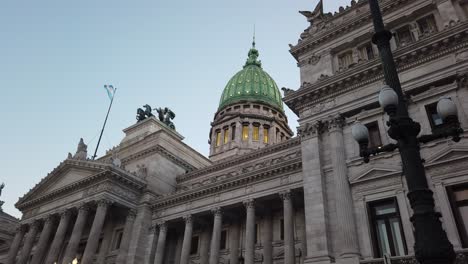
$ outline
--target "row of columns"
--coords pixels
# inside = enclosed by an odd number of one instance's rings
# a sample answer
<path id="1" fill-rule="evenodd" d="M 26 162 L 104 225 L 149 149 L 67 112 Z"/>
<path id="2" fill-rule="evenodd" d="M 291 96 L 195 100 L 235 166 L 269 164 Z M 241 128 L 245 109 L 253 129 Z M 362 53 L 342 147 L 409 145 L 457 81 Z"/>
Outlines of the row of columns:
<path id="1" fill-rule="evenodd" d="M 68 209 L 59 213 L 60 219 L 54 235 L 53 228 L 56 224 L 56 215 L 50 215 L 45 219 L 36 220 L 29 226 L 29 230 L 26 234 L 27 225 L 23 225 L 18 229 L 16 233 L 8 254 L 6 264 L 25 264 L 28 262 L 36 237 L 39 232 L 41 223 L 43 223 L 43 228 L 32 259 L 31 264 L 40 264 L 45 257 L 44 263 L 57 263 L 64 240 L 71 221 L 72 209 Z M 96 212 L 81 262 L 81 264 L 88 264 L 93 262 L 93 259 L 98 246 L 99 240 L 109 207 L 112 203 L 108 200 L 99 200 L 96 205 Z M 91 207 L 90 203 L 84 203 L 79 206 L 77 216 L 70 239 L 64 253 L 62 263 L 71 263 L 76 257 L 78 248 Z M 135 214 L 132 210 L 130 210 L 126 221 L 121 248 L 117 259 L 117 263 L 125 263 L 129 238 Z M 23 247 L 19 256 L 17 257 L 23 237 L 24 239 Z M 48 250 L 49 242 L 53 234 L 53 239 Z"/>
<path id="2" fill-rule="evenodd" d="M 295 258 L 294 219 L 294 212 L 291 191 L 287 190 L 279 194 L 283 201 L 284 219 L 284 243 L 285 251 L 284 264 L 295 264 Z M 252 199 L 242 202 L 246 209 L 245 240 L 245 247 L 244 264 L 254 264 L 255 260 L 255 240 L 256 236 L 255 223 L 255 201 Z M 203 245 L 200 245 L 201 258 L 208 258 L 202 263 L 215 264 L 219 263 L 223 217 L 222 208 L 218 207 L 211 210 L 214 219 L 213 224 L 213 229 L 209 249 L 209 257 L 201 251 L 208 251 L 202 249 Z M 154 257 L 154 264 L 163 264 L 166 245 L 167 233 L 167 222 L 158 222 L 159 232 L 150 236 L 149 246 L 155 243 L 150 239 L 157 240 L 156 251 Z M 180 264 L 188 264 L 190 261 L 190 253 L 193 229 L 193 218 L 191 214 L 183 217 L 185 224 L 185 228 L 180 257 Z M 232 226 L 230 234 L 230 264 L 239 264 L 239 247 L 240 225 L 237 223 Z M 266 232 L 265 243 L 263 249 L 264 263 L 273 263 L 272 248 L 272 232 Z M 266 227 L 272 230 L 271 214 Z M 150 255 L 151 249 L 146 253 Z"/>

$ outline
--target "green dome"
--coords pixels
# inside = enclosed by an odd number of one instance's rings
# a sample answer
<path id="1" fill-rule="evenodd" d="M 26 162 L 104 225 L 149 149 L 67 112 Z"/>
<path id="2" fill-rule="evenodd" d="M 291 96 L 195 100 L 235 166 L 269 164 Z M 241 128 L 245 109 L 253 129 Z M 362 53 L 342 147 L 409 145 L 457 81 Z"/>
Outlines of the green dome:
<path id="1" fill-rule="evenodd" d="M 261 63 L 258 59 L 259 53 L 257 49 L 255 49 L 255 41 L 249 52 L 247 61 L 242 70 L 233 76 L 227 84 L 220 99 L 219 110 L 228 105 L 242 101 L 261 102 L 271 106 L 283 112 L 283 104 L 281 94 L 275 81 L 262 68 Z"/>

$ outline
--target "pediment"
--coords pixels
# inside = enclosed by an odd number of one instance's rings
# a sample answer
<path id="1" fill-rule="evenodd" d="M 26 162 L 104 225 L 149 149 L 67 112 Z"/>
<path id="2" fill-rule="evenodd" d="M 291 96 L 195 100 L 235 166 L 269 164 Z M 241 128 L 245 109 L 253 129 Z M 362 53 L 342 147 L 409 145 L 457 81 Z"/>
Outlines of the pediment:
<path id="1" fill-rule="evenodd" d="M 19 203 L 23 203 L 51 193 L 58 190 L 62 188 L 73 184 L 105 170 L 99 166 L 86 166 L 86 162 L 73 162 L 68 160 L 62 163 L 49 174 L 44 178 L 33 188 L 25 195 L 20 199 Z"/>
<path id="2" fill-rule="evenodd" d="M 449 145 L 436 152 L 430 156 L 426 159 L 426 164 L 431 164 L 435 163 L 448 162 L 460 159 L 461 158 L 467 158 L 468 156 L 468 147 L 452 145 L 454 146 Z"/>
<path id="3" fill-rule="evenodd" d="M 351 184 L 355 184 L 372 180 L 375 180 L 381 178 L 392 177 L 401 175 L 402 172 L 401 167 L 388 165 L 378 165 L 378 166 L 365 168 L 359 172 L 355 174 L 350 177 L 350 182 Z"/>

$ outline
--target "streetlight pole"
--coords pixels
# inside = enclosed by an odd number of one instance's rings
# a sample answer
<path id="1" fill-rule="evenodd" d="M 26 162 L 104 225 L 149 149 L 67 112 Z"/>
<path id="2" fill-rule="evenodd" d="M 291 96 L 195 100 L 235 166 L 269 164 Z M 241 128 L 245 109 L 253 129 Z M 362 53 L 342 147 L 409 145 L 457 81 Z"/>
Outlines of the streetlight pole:
<path id="1" fill-rule="evenodd" d="M 454 249 L 452 245 L 449 241 L 440 221 L 441 213 L 435 212 L 433 194 L 428 185 L 423 164 L 420 153 L 419 141 L 417 137 L 420 131 L 420 125 L 412 120 L 409 116 L 406 100 L 402 90 L 391 48 L 390 43 L 392 36 L 391 32 L 385 29 L 382 16 L 379 5 L 378 0 L 369 0 L 370 9 L 372 14 L 375 31 L 372 42 L 378 46 L 383 68 L 386 84 L 392 88 L 398 96 L 398 102 L 396 109 L 386 108 L 385 110 L 390 116 L 390 127 L 388 132 L 391 138 L 397 140 L 402 162 L 403 170 L 409 188 L 408 198 L 414 213 L 411 218 L 415 231 L 415 243 L 414 247 L 417 260 L 423 264 L 453 264 L 455 257 Z"/>

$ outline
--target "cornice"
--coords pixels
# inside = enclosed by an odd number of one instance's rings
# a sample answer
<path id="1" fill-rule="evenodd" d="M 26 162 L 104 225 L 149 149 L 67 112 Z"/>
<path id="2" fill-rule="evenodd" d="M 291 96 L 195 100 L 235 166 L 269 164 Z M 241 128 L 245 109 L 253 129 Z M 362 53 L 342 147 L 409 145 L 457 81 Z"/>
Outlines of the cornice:
<path id="1" fill-rule="evenodd" d="M 19 200 L 15 205 L 18 209 L 22 210 L 42 202 L 52 199 L 69 192 L 86 187 L 98 181 L 109 179 L 115 180 L 122 183 L 126 186 L 136 190 L 141 191 L 146 187 L 146 183 L 132 176 L 128 176 L 124 171 L 116 169 L 109 165 L 103 164 L 94 164 L 96 166 L 92 166 L 93 162 L 87 162 L 71 160 L 66 160 L 63 164 L 79 165 L 79 168 L 83 168 L 83 165 L 89 165 L 90 167 L 99 168 L 105 170 L 85 178 L 79 181 L 72 183 L 50 193 L 48 193 L 30 201 L 26 200 L 41 186 L 47 183 L 49 179 L 46 180 L 47 177 L 42 181 L 26 195 L 19 199 Z M 54 174 L 48 176 L 49 178 Z"/>
<path id="2" fill-rule="evenodd" d="M 266 147 L 261 149 L 241 156 L 237 158 L 230 158 L 225 160 L 221 160 L 220 162 L 208 167 L 202 168 L 186 174 L 178 176 L 177 179 L 178 184 L 179 184 L 202 175 L 205 175 L 217 171 L 238 165 L 245 162 L 254 160 L 264 156 L 296 146 L 301 144 L 300 138 L 296 137 L 281 143 Z"/>
<path id="3" fill-rule="evenodd" d="M 177 164 L 183 167 L 188 171 L 192 171 L 196 169 L 196 167 L 195 167 L 174 155 L 166 149 L 163 147 L 159 145 L 153 147 L 139 152 L 131 155 L 123 159 L 122 160 L 122 164 L 125 165 L 132 161 L 149 155 L 155 153 L 161 154 L 165 157 Z"/>
<path id="4" fill-rule="evenodd" d="M 302 158 L 299 154 L 298 158 L 270 166 L 242 174 L 234 178 L 228 178 L 221 182 L 215 182 L 211 184 L 200 187 L 196 189 L 173 194 L 166 196 L 164 196 L 154 201 L 152 206 L 153 210 L 162 208 L 182 203 L 220 192 L 254 183 L 255 182 L 270 177 L 283 175 L 286 173 L 294 173 L 302 170 Z"/>
<path id="5" fill-rule="evenodd" d="M 343 14 L 340 14 L 326 21 L 325 23 L 331 23 L 332 26 L 326 29 L 306 38 L 302 40 L 295 46 L 291 47 L 290 53 L 297 59 L 303 54 L 312 50 L 319 45 L 324 43 L 336 37 L 349 32 L 371 22 L 372 18 L 370 12 L 365 12 L 358 15 L 351 19 L 337 25 L 333 25 L 334 19 L 349 12 L 344 11 Z M 384 16 L 398 8 L 400 8 L 404 3 L 411 2 L 410 0 L 388 0 L 381 4 L 381 9 Z M 365 5 L 360 3 L 368 1 L 360 1 L 357 6 L 358 7 Z M 355 9 L 356 8 L 351 8 L 350 11 Z"/>
<path id="6" fill-rule="evenodd" d="M 289 92 L 284 99 L 285 102 L 297 115 L 305 108 L 337 96 L 383 79 L 383 72 L 380 59 L 377 58 L 373 60 L 359 65 L 346 71 L 337 74 L 333 76 L 322 79 L 313 84 L 307 84 L 303 86 L 297 91 Z M 463 22 L 453 27 L 426 37 L 394 52 L 395 59 L 399 73 L 428 62 L 466 48 L 468 47 L 468 30 L 466 30 L 468 22 Z"/>

